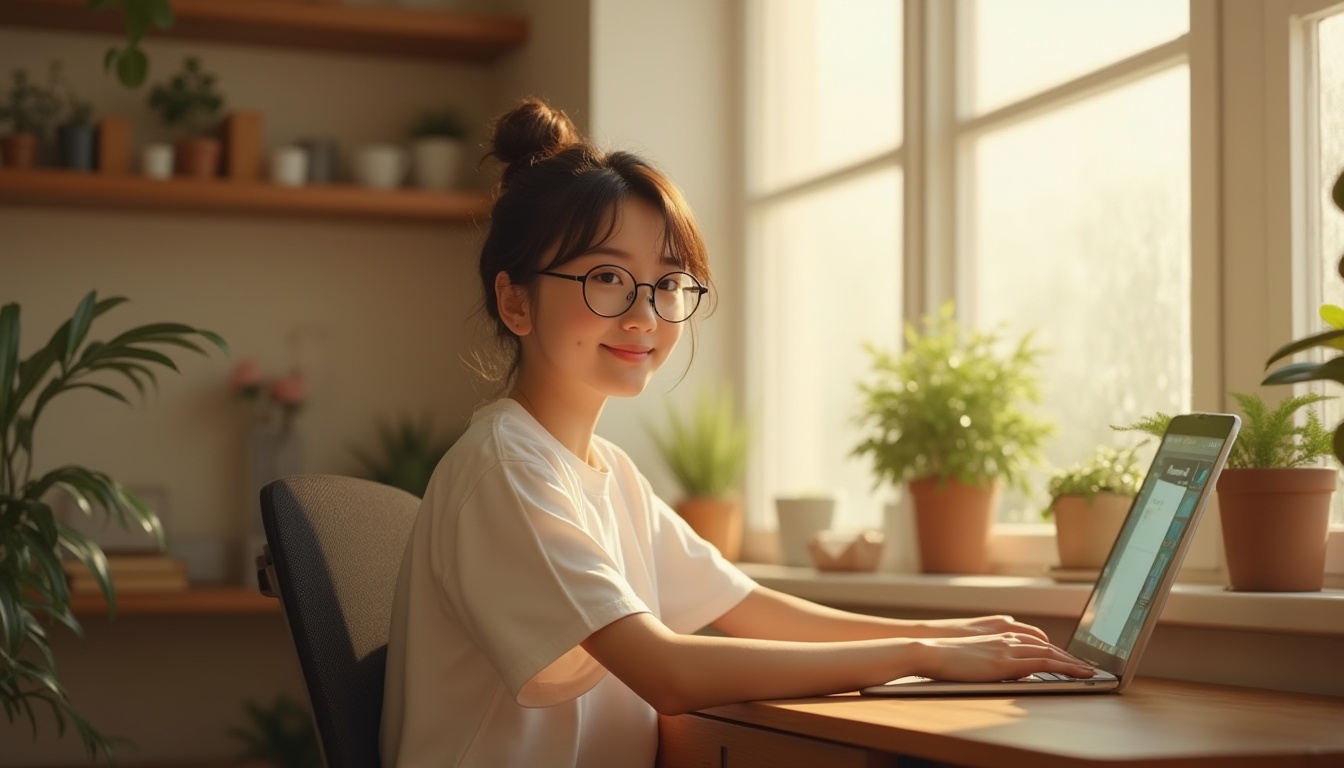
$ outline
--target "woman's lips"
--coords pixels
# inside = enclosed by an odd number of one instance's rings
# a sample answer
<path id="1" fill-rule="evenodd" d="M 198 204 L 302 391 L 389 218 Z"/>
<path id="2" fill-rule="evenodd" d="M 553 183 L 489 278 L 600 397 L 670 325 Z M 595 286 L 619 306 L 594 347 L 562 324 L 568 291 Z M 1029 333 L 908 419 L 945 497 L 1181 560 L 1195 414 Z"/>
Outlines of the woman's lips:
<path id="1" fill-rule="evenodd" d="M 633 345 L 603 345 L 606 349 L 616 357 L 621 360 L 629 362 L 641 362 L 647 360 L 651 354 L 652 348 Z"/>

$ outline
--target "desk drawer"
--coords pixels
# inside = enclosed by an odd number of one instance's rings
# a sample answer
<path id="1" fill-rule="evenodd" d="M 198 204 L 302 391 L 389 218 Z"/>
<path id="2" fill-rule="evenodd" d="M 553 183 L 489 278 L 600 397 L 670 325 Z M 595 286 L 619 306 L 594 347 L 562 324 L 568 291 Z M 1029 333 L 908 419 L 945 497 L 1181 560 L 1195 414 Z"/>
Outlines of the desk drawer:
<path id="1" fill-rule="evenodd" d="M 694 714 L 660 718 L 659 768 L 815 768 L 822 765 L 828 768 L 876 768 L 894 763 L 861 749 L 723 721 Z"/>

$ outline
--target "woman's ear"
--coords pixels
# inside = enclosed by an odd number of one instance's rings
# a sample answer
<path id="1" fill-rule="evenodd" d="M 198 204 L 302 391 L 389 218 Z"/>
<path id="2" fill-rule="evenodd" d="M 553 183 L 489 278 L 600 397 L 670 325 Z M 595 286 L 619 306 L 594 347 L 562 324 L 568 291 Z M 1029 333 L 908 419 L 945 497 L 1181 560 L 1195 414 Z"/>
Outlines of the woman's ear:
<path id="1" fill-rule="evenodd" d="M 520 337 L 530 334 L 532 327 L 532 319 L 528 292 L 525 286 L 514 285 L 506 272 L 501 271 L 496 275 L 494 287 L 501 320 L 515 335 Z"/>

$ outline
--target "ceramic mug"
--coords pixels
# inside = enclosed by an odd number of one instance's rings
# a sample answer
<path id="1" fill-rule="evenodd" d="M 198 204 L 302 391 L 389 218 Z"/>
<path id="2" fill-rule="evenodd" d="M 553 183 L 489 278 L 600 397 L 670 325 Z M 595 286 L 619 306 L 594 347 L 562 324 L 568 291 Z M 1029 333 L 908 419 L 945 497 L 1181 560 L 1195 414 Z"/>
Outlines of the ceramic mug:
<path id="1" fill-rule="evenodd" d="M 171 144 L 163 143 L 150 143 L 143 147 L 141 153 L 141 169 L 144 176 L 155 179 L 167 179 L 172 176 L 174 169 L 174 148 Z"/>
<path id="2" fill-rule="evenodd" d="M 302 147 L 289 145 L 275 148 L 271 153 L 269 168 L 269 177 L 274 184 L 282 186 L 293 187 L 302 186 L 307 179 L 308 167 L 308 155 Z"/>
<path id="3" fill-rule="evenodd" d="M 408 169 L 408 156 L 403 148 L 390 144 L 370 144 L 362 147 L 356 152 L 354 168 L 356 180 L 362 185 L 373 188 L 386 189 L 399 187 Z"/>
<path id="4" fill-rule="evenodd" d="M 831 528 L 837 500 L 832 497 L 777 497 L 775 503 L 777 516 L 781 559 L 783 566 L 806 567 L 813 564 L 808 549 L 808 542 L 816 534 Z"/>

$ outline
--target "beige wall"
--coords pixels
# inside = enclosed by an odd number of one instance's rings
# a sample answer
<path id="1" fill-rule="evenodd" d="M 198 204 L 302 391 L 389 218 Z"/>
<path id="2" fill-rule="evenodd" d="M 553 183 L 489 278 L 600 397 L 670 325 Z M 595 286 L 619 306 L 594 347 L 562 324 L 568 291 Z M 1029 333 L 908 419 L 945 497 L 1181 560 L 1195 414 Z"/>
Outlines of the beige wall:
<path id="1" fill-rule="evenodd" d="M 255 357 L 272 373 L 299 364 L 309 375 L 312 402 L 301 417 L 311 471 L 352 472 L 349 446 L 371 440 L 375 418 L 387 414 L 430 414 L 443 426 L 459 423 L 482 394 L 458 360 L 470 348 L 461 328 L 476 300 L 474 248 L 480 234 L 472 228 L 245 216 L 187 215 L 2 207 L 0 219 L 0 301 L 23 303 L 26 352 L 52 332 L 89 288 L 133 299 L 104 319 L 109 333 L 139 322 L 175 320 L 221 332 L 239 356 Z M 611 406 L 599 429 L 628 448 L 671 501 L 677 493 L 649 446 L 644 424 L 661 414 L 663 393 L 683 402 L 703 382 L 736 381 L 734 330 L 741 316 L 733 254 L 738 252 L 731 153 L 732 119 L 727 4 L 706 0 L 681 3 L 506 0 L 499 8 L 533 19 L 527 46 L 488 68 L 202 44 L 152 44 L 153 82 L 191 50 L 216 72 L 232 103 L 264 112 L 271 145 L 326 131 L 347 144 L 396 137 L 406 118 L 422 105 L 460 103 L 481 126 L 521 95 L 544 95 L 602 143 L 647 154 L 681 185 L 705 228 L 722 297 L 719 311 L 701 326 L 699 350 L 687 380 L 673 387 L 689 357 L 689 343 L 644 397 Z M 110 624 L 93 619 L 85 648 L 69 638 L 58 640 L 62 669 L 75 701 L 93 721 L 139 745 L 122 762 L 229 759 L 238 749 L 224 729 L 240 722 L 243 701 L 303 690 L 279 617 L 172 619 L 124 617 Z M 180 357 L 184 375 L 164 377 L 160 393 L 135 410 L 93 397 L 74 396 L 52 411 L 38 436 L 41 466 L 70 460 L 104 469 L 125 482 L 163 485 L 169 498 L 168 525 L 174 547 L 194 557 L 197 578 L 236 580 L 243 560 L 237 540 L 244 521 L 243 419 L 226 388 L 231 360 Z M 71 81 L 103 111 L 134 115 L 139 138 L 166 138 L 142 107 L 144 92 L 129 94 L 102 76 L 99 66 L 108 38 L 0 29 L 0 75 L 19 65 L 40 71 L 53 56 L 65 60 Z M 81 762 L 76 740 L 57 740 L 46 722 L 34 743 L 25 729 L 0 725 L 0 764 L 65 765 Z M 474 183 L 488 185 L 489 167 Z"/>
<path id="2" fill-rule="evenodd" d="M 443 430 L 461 423 L 480 396 L 458 358 L 469 348 L 462 327 L 476 300 L 473 258 L 478 234 L 472 227 L 233 215 L 194 215 L 0 206 L 0 302 L 22 304 L 25 354 L 44 341 L 89 289 L 132 300 L 102 318 L 95 330 L 104 337 L 138 322 L 179 321 L 218 331 L 231 343 L 235 359 L 255 356 L 271 374 L 299 365 L 309 376 L 311 403 L 300 418 L 310 471 L 354 472 L 351 446 L 371 446 L 377 418 L 430 415 Z M 94 620 L 84 648 L 56 628 L 58 658 L 74 700 L 96 723 L 139 744 L 124 763 L 179 759 L 228 760 L 239 747 L 224 731 L 240 721 L 244 699 L 269 700 L 277 691 L 302 692 L 291 647 L 278 617 L 153 619 L 124 616 L 111 624 Z M 232 361 L 217 354 L 207 359 L 177 354 L 183 374 L 161 376 L 160 392 L 135 409 L 83 392 L 55 402 L 36 434 L 38 469 L 70 461 L 105 470 L 124 482 L 165 488 L 170 547 L 192 557 L 194 578 L 236 581 L 243 565 L 238 539 L 251 499 L 244 488 L 243 441 L 247 423 L 226 387 Z M 231 104 L 263 111 L 271 145 L 322 132 L 336 136 L 349 148 L 358 142 L 399 138 L 407 120 L 421 107 L 458 103 L 480 125 L 496 109 L 492 70 L 474 66 L 294 52 L 240 46 L 151 43 L 152 83 L 194 51 L 216 73 Z M 24 31 L 0 28 L 0 75 L 22 65 L 43 76 L 52 57 L 64 61 L 70 80 L 99 110 L 135 116 L 138 137 L 164 137 L 143 107 L 145 92 L 128 93 L 101 74 L 102 53 L 111 38 Z M 77 739 L 58 740 L 45 718 L 34 743 L 25 727 L 0 724 L 0 765 L 73 765 L 81 761 Z"/>

